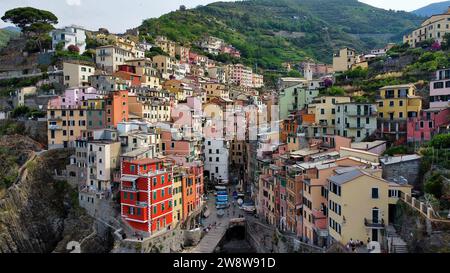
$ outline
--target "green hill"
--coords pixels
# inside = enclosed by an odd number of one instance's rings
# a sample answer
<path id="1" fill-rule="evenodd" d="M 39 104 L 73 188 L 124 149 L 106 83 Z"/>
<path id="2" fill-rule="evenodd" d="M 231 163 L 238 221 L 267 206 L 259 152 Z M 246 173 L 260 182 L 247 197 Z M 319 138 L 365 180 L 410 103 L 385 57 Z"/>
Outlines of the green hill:
<path id="1" fill-rule="evenodd" d="M 145 20 L 140 28 L 141 33 L 147 33 L 153 36 L 161 34 L 179 42 L 188 43 L 196 40 L 205 34 L 216 36 L 236 46 L 242 52 L 244 63 L 253 64 L 257 61 L 259 66 L 275 69 L 280 67 L 282 61 L 297 61 L 309 56 L 324 62 L 331 62 L 333 51 L 344 46 L 350 46 L 358 50 L 367 50 L 376 47 L 384 46 L 387 42 L 400 42 L 402 35 L 419 24 L 423 18 L 406 12 L 389 11 L 377 8 L 361 3 L 356 0 L 250 0 L 237 2 L 219 2 L 189 10 L 172 12 L 157 18 Z"/>
<path id="2" fill-rule="evenodd" d="M 16 31 L 12 31 L 8 29 L 0 29 L 0 49 L 4 47 L 12 37 L 16 37 L 16 36 L 20 35 L 20 33 Z"/>

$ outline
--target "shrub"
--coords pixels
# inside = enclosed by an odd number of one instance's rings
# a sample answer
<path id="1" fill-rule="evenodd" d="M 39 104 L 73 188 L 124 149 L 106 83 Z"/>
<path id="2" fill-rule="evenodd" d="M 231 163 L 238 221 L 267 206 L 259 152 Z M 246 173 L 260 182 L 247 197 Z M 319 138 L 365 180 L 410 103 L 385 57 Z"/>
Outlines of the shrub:
<path id="1" fill-rule="evenodd" d="M 80 51 L 79 47 L 75 45 L 71 45 L 68 47 L 68 51 L 69 51 L 73 53 L 79 53 Z"/>
<path id="2" fill-rule="evenodd" d="M 427 193 L 431 194 L 438 199 L 440 199 L 443 193 L 443 179 L 440 173 L 435 173 L 425 182 L 424 187 L 424 191 Z"/>

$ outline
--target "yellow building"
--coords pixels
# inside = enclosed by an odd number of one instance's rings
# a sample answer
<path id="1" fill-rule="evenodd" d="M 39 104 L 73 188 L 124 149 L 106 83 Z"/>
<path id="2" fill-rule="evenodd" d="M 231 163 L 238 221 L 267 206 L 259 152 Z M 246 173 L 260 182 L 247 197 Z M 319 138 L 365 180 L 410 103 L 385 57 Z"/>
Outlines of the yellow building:
<path id="1" fill-rule="evenodd" d="M 357 62 L 356 50 L 349 48 L 342 48 L 344 49 L 340 49 L 339 53 L 334 55 L 333 58 L 333 71 L 338 72 L 344 72 L 352 68 L 352 65 L 356 64 Z"/>
<path id="2" fill-rule="evenodd" d="M 407 118 L 417 117 L 422 109 L 422 98 L 415 95 L 416 87 L 412 84 L 387 86 L 380 89 L 379 99 L 377 100 L 378 106 L 378 120 L 379 118 L 378 126 L 383 137 L 384 136 L 388 136 L 390 140 L 398 144 L 406 143 L 407 137 L 406 138 L 407 130 Z"/>
<path id="3" fill-rule="evenodd" d="M 369 240 L 382 243 L 385 235 L 385 229 L 389 222 L 389 215 L 394 209 L 388 205 L 397 203 L 400 192 L 411 194 L 411 186 L 398 184 L 387 181 L 381 178 L 381 174 L 378 170 L 364 169 L 343 168 L 335 170 L 335 175 L 328 178 L 328 223 L 329 235 L 332 241 L 336 241 L 345 245 L 351 240 L 355 241 L 359 240 L 365 243 Z"/>
<path id="4" fill-rule="evenodd" d="M 170 74 L 172 74 L 175 63 L 175 61 L 170 57 L 162 55 L 157 55 L 152 58 L 152 60 L 154 65 L 157 70 L 161 73 L 163 78 L 165 79 L 169 79 Z"/>
<path id="5" fill-rule="evenodd" d="M 175 58 L 176 54 L 176 43 L 167 39 L 167 37 L 162 36 L 158 36 L 155 41 L 156 46 L 159 47 L 170 56 L 170 57 Z"/>
<path id="6" fill-rule="evenodd" d="M 87 113 L 86 109 L 80 108 L 69 109 L 53 108 L 49 107 L 47 111 L 48 127 L 48 149 L 64 148 L 73 147 L 76 139 L 82 135 L 82 131 L 87 129 Z"/>
<path id="7" fill-rule="evenodd" d="M 153 67 L 153 64 L 151 60 L 146 58 L 140 58 L 136 59 L 128 60 L 125 63 L 128 65 L 134 66 L 136 71 L 137 75 L 141 76 L 141 82 L 142 82 L 141 86 L 146 87 L 152 88 L 160 90 L 162 87 L 160 81 L 160 80 L 157 69 Z"/>
<path id="8" fill-rule="evenodd" d="M 206 92 L 206 102 L 209 103 L 212 98 L 216 98 L 229 99 L 229 90 L 224 84 L 216 83 L 204 83 L 206 84 L 202 84 L 202 90 L 203 88 Z"/>
<path id="9" fill-rule="evenodd" d="M 173 184 L 173 188 L 172 192 L 173 196 L 173 226 L 176 226 L 177 223 L 182 220 L 183 214 L 183 207 L 182 196 L 183 196 L 182 189 L 182 173 L 178 171 L 174 171 Z"/>
<path id="10" fill-rule="evenodd" d="M 415 95 L 416 89 L 413 84 L 407 84 L 405 85 L 385 86 L 380 89 L 380 98 L 381 99 L 377 100 L 378 106 L 379 118 L 392 120 L 397 119 L 405 119 L 411 117 L 417 117 L 422 109 L 422 98 Z"/>

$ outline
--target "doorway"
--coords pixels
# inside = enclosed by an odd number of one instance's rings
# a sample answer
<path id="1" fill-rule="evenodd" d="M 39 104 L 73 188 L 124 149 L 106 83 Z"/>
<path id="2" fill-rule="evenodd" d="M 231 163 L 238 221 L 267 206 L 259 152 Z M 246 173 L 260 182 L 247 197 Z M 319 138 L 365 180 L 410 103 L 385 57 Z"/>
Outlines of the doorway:
<path id="1" fill-rule="evenodd" d="M 376 229 L 372 229 L 372 241 L 378 241 L 378 230 Z"/>

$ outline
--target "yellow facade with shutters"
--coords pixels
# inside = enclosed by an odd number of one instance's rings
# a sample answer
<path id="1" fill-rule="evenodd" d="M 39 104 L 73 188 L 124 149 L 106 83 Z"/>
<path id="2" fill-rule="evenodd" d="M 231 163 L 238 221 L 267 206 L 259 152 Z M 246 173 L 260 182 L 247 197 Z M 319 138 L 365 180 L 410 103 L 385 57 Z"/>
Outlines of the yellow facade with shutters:
<path id="1" fill-rule="evenodd" d="M 422 99 L 420 96 L 416 96 L 416 87 L 412 84 L 405 85 L 387 86 L 380 89 L 379 98 L 377 101 L 378 105 L 377 107 L 378 111 L 379 118 L 392 120 L 397 119 L 405 119 L 409 117 L 415 117 L 419 114 L 422 109 Z"/>

